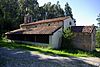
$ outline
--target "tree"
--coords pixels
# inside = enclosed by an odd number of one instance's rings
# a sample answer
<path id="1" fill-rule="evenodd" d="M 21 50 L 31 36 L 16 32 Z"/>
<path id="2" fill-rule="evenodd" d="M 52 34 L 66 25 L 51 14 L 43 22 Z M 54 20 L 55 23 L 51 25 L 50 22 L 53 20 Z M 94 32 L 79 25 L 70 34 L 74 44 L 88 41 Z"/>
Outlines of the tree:
<path id="1" fill-rule="evenodd" d="M 64 11 L 61 7 L 59 3 L 59 1 L 57 1 L 56 7 L 57 5 L 56 9 L 57 13 L 56 12 L 57 17 L 63 17 L 64 15 Z"/>
<path id="2" fill-rule="evenodd" d="M 30 13 L 32 15 L 33 19 L 33 21 L 39 20 L 38 19 L 38 15 L 39 5 L 37 1 L 38 0 L 19 0 L 20 9 L 21 13 L 22 20 L 23 22 L 23 19 L 25 15 L 25 14 Z"/>
<path id="3" fill-rule="evenodd" d="M 63 17 L 64 16 L 64 12 L 59 3 L 59 1 L 57 1 L 57 4 L 51 4 L 51 2 L 46 3 L 48 4 L 45 3 L 42 7 L 43 7 L 44 15 L 42 16 L 45 16 L 45 19 L 55 18 L 59 17 Z"/>
<path id="4" fill-rule="evenodd" d="M 96 33 L 96 44 L 97 42 L 96 47 L 100 47 L 100 28 Z"/>
<path id="5" fill-rule="evenodd" d="M 73 19 L 72 9 L 71 8 L 68 3 L 68 1 L 65 5 L 65 16 L 69 16 Z"/>
<path id="6" fill-rule="evenodd" d="M 40 8 L 39 6 L 38 15 L 38 20 L 44 20 L 46 18 L 45 13 L 45 9 L 44 11 L 43 6 L 41 6 Z"/>
<path id="7" fill-rule="evenodd" d="M 100 28 L 100 14 L 99 14 L 96 20 L 98 21 L 98 24 Z"/>
<path id="8" fill-rule="evenodd" d="M 19 17 L 18 19 L 19 13 L 18 14 L 19 11 L 18 0 L 2 0 L 4 1 L 0 1 L 0 33 L 5 32 L 5 31 L 14 29 L 19 25 L 17 25 L 19 21 Z"/>

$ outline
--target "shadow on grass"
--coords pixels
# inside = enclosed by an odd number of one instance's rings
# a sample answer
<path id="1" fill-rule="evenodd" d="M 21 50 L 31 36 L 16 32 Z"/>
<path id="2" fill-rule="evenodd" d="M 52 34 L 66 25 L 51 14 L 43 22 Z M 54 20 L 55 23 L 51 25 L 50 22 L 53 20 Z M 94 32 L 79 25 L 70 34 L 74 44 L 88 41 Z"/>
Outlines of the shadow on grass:
<path id="1" fill-rule="evenodd" d="M 95 57 L 99 57 L 100 59 L 100 51 L 94 51 L 89 53 L 91 54 Z"/>
<path id="2" fill-rule="evenodd" d="M 35 48 L 37 47 L 33 47 L 31 46 L 33 45 L 23 44 L 12 43 L 8 42 L 10 43 L 6 42 L 0 42 L 0 46 L 3 47 L 7 47 L 13 49 L 17 49 L 15 48 L 19 49 L 17 48 L 22 49 L 33 51 L 37 51 L 44 54 L 49 55 L 57 56 L 56 55 L 67 57 L 72 56 L 64 53 L 58 53 L 51 51 L 48 50 L 50 49 L 46 50 L 42 50 L 42 47 L 41 49 Z M 100 52 L 98 51 L 88 52 L 80 50 L 74 49 L 58 49 L 60 50 L 56 49 L 51 49 L 54 50 L 59 51 L 63 51 L 67 53 L 77 54 L 80 53 L 85 53 L 93 57 L 100 57 Z M 29 47 L 30 45 L 31 47 Z M 45 48 L 43 48 L 43 49 L 44 49 Z"/>

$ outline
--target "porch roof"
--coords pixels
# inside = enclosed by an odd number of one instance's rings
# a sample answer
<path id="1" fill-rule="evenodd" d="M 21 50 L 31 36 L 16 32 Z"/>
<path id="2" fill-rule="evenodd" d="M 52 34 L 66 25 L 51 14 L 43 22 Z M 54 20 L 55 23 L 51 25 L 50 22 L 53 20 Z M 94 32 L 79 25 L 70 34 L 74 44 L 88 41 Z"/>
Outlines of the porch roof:
<path id="1" fill-rule="evenodd" d="M 60 26 L 43 26 L 45 27 L 40 27 L 28 29 L 24 30 L 26 29 L 19 29 L 5 33 L 6 34 L 49 34 L 49 35 L 54 33 L 55 32 L 62 27 Z"/>

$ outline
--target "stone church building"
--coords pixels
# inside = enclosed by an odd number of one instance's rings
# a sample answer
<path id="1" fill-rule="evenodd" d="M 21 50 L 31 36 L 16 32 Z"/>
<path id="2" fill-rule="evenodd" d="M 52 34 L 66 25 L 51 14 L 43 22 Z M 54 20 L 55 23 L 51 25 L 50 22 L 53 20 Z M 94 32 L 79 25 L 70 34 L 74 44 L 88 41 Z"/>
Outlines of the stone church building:
<path id="1" fill-rule="evenodd" d="M 75 26 L 76 24 L 69 16 L 67 17 L 63 17 L 51 19 L 43 20 L 35 22 L 28 23 L 30 22 L 26 23 L 25 21 L 25 23 L 20 25 L 20 29 L 19 29 L 12 31 L 6 33 L 8 39 L 9 39 L 19 42 L 28 43 L 40 45 L 45 46 L 50 46 L 52 48 L 60 48 L 62 40 L 62 37 L 63 29 L 66 29 L 68 27 Z M 27 18 L 28 17 L 24 18 L 27 19 Z"/>

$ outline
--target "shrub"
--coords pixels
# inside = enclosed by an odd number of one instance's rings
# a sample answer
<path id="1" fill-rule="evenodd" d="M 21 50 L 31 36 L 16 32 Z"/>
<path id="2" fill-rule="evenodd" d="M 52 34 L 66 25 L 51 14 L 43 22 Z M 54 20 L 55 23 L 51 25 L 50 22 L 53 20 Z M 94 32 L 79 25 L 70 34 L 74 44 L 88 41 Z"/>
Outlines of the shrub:
<path id="1" fill-rule="evenodd" d="M 72 42 L 73 36 L 75 34 L 72 33 L 70 28 L 66 28 L 68 29 L 63 30 L 63 39 L 62 44 L 62 48 L 70 48 L 68 49 L 73 48 L 73 46 Z"/>

